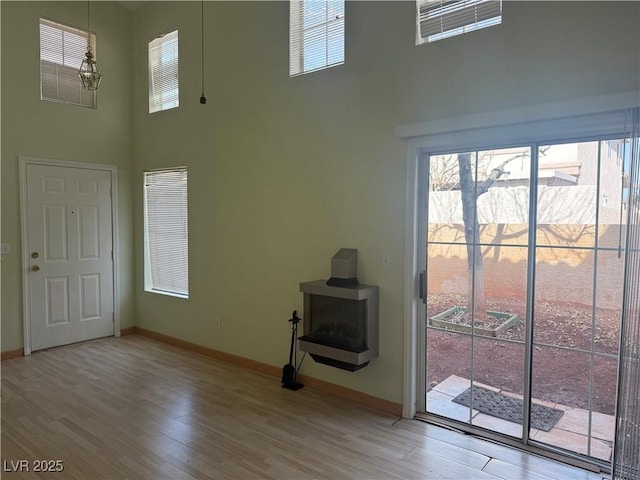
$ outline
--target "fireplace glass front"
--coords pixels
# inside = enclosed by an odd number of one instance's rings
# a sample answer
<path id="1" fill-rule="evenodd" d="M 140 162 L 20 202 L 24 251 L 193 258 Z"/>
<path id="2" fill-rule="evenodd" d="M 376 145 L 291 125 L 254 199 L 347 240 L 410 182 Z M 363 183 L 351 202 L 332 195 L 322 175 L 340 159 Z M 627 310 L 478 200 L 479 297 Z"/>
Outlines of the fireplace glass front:
<path id="1" fill-rule="evenodd" d="M 304 336 L 298 338 L 300 350 L 309 353 L 315 362 L 351 371 L 355 371 L 368 365 L 369 361 L 378 356 L 378 286 L 358 284 L 346 287 L 328 285 L 324 280 L 300 283 L 300 291 L 304 293 L 304 309 L 303 314 Z"/>
<path id="2" fill-rule="evenodd" d="M 308 296 L 310 317 L 309 333 L 303 337 L 304 340 L 336 348 L 357 352 L 364 352 L 367 348 L 366 340 L 367 336 L 366 328 L 367 324 L 367 299 L 356 300 L 312 294 Z"/>

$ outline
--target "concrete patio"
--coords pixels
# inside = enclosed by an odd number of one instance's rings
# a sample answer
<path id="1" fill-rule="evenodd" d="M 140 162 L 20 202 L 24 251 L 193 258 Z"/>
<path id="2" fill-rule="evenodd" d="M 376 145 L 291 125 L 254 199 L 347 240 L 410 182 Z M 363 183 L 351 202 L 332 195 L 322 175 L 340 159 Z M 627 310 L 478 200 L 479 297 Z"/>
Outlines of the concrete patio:
<path id="1" fill-rule="evenodd" d="M 589 411 L 534 399 L 533 402 L 554 408 L 563 410 L 564 414 L 553 428 L 547 432 L 536 429 L 531 429 L 531 439 L 568 450 L 607 461 L 611 461 L 615 424 L 615 417 L 608 415 L 592 412 L 591 445 L 589 452 L 589 438 L 588 433 Z M 469 408 L 451 401 L 471 386 L 471 380 L 453 375 L 434 386 L 427 394 L 427 411 L 460 421 L 469 422 Z M 471 421 L 473 425 L 518 438 L 522 437 L 522 425 L 482 413 L 474 409 L 471 413 Z M 514 394 L 485 384 L 474 382 L 474 384 L 503 394 L 522 399 L 521 395 Z"/>

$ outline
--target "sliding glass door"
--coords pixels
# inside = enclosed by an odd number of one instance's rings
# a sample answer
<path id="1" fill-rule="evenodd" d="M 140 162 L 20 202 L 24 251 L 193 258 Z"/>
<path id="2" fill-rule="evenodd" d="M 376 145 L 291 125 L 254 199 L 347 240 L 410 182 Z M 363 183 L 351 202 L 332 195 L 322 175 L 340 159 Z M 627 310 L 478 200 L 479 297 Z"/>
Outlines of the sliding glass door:
<path id="1" fill-rule="evenodd" d="M 620 136 L 577 142 L 561 142 L 425 155 L 426 223 L 425 327 L 426 337 L 426 413 L 473 428 L 604 464 L 611 462 L 617 382 L 618 348 L 622 305 L 628 189 L 628 142 Z"/>
<path id="2" fill-rule="evenodd" d="M 524 394 L 525 376 L 525 324 L 529 230 L 529 180 L 506 173 L 530 164 L 531 147 L 525 147 L 435 155 L 429 157 L 429 180 L 427 246 L 427 397 L 427 411 L 520 438 L 523 434 L 521 422 L 511 422 L 504 418 L 477 414 L 478 410 L 468 408 L 494 392 L 506 391 L 516 400 Z M 523 415 L 516 402 L 515 415 Z M 511 177 L 510 187 L 504 184 L 507 176 Z"/>
<path id="3" fill-rule="evenodd" d="M 619 336 L 623 291 L 625 223 L 627 218 L 625 189 L 627 180 L 624 156 L 626 142 L 622 138 L 598 141 L 539 146 L 539 159 L 544 155 L 554 172 L 554 180 L 544 169 L 546 163 L 539 161 L 535 249 L 536 263 L 533 310 L 532 397 L 551 403 L 564 413 L 551 431 L 532 431 L 531 439 L 609 462 L 611 458 L 614 435 Z"/>

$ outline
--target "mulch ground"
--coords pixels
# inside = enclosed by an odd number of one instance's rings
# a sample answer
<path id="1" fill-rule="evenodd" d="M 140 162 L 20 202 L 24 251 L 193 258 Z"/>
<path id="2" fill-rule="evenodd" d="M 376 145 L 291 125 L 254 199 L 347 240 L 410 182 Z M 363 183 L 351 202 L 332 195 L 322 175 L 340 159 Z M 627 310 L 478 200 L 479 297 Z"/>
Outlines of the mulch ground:
<path id="1" fill-rule="evenodd" d="M 620 311 L 596 309 L 595 316 L 590 306 L 536 302 L 534 309 L 534 332 L 532 394 L 534 398 L 577 408 L 589 409 L 590 400 L 593 411 L 613 415 L 615 410 L 617 373 L 617 361 Z M 469 335 L 429 329 L 427 335 L 427 387 L 431 388 L 451 375 L 473 378 L 477 381 L 518 394 L 523 394 L 525 360 L 524 355 L 525 321 L 523 301 L 504 300 L 500 301 L 488 301 L 487 309 L 519 315 L 520 322 L 497 338 L 474 337 L 473 344 Z M 466 305 L 464 298 L 452 295 L 430 295 L 427 310 L 427 318 L 454 306 Z M 472 351 L 474 360 L 472 373 L 471 361 Z M 503 340 L 512 340 L 519 343 L 510 343 Z"/>

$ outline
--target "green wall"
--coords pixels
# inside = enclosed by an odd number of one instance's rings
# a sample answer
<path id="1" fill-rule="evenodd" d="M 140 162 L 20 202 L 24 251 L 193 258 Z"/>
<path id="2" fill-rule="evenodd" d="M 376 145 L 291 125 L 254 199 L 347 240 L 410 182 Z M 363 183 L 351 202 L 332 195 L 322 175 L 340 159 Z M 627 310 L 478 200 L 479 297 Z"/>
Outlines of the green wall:
<path id="1" fill-rule="evenodd" d="M 134 265 L 136 274 L 124 267 L 124 281 L 135 299 L 135 325 L 279 367 L 288 360 L 290 311 L 303 309 L 299 282 L 329 277 L 331 256 L 342 246 L 359 249 L 359 280 L 380 286 L 380 356 L 367 367 L 353 374 L 304 360 L 303 373 L 398 403 L 402 400 L 404 256 L 406 159 L 405 142 L 394 136 L 397 125 L 639 89 L 640 9 L 638 2 L 504 2 L 503 25 L 429 45 L 414 46 L 415 2 L 348 2 L 346 13 L 346 64 L 293 79 L 288 76 L 288 2 L 205 2 L 205 56 L 207 105 L 200 105 L 200 1 L 149 2 L 133 12 L 129 21 L 119 7 L 102 1 L 100 9 L 124 16 L 122 24 L 105 19 L 102 33 L 98 30 L 99 59 L 106 76 L 109 69 L 102 56 L 107 40 L 129 47 L 120 60 L 131 54 L 131 73 L 117 72 L 131 82 L 131 98 L 125 85 L 122 94 L 109 97 L 101 88 L 98 115 L 117 104 L 121 139 L 114 143 L 115 130 L 94 129 L 108 148 L 122 150 L 122 183 L 133 187 L 123 192 L 121 221 L 133 226 L 133 253 L 122 260 Z M 143 291 L 142 173 L 144 169 L 183 165 L 189 168 L 190 298 L 186 300 L 148 293 Z M 180 31 L 180 108 L 148 115 L 147 70 L 147 41 L 177 26 Z M 15 155 L 20 154 L 77 158 L 55 140 L 35 140 L 26 135 L 7 152 L 15 158 L 5 160 L 5 120 L 20 110 L 16 104 L 6 116 L 3 103 L 2 241 L 19 244 L 17 207 L 4 206 L 17 201 Z M 18 283 L 5 296 L 5 284 L 20 280 L 19 251 L 3 264 L 2 303 L 3 350 L 21 347 L 21 292 Z M 5 24 L 11 27 L 13 43 L 30 42 L 37 53 L 37 41 L 18 31 L 6 17 L 38 16 L 37 7 L 12 5 L 9 10 L 2 2 L 2 64 L 5 68 Z M 37 98 L 37 62 L 33 65 L 35 93 L 14 82 L 21 97 L 32 96 L 33 112 L 45 108 Z M 106 32 L 130 27 L 123 39 L 112 39 Z M 382 270 L 382 255 L 391 255 L 391 268 Z M 11 62 L 24 62 L 24 54 L 10 53 Z M 124 244 L 131 246 L 130 229 L 123 228 Z M 11 178 L 5 179 L 5 162 L 12 162 Z M 2 94 L 9 92 L 3 67 Z M 29 113 L 22 124 L 34 122 Z M 5 343 L 5 328 L 12 333 Z"/>
<path id="2" fill-rule="evenodd" d="M 91 27 L 96 33 L 99 64 L 105 75 L 98 94 L 98 109 L 40 101 L 39 18 L 44 17 L 86 29 L 87 5 L 81 2 L 13 2 L 1 1 L 1 59 L 2 63 L 1 94 L 1 241 L 11 245 L 11 255 L 2 255 L 1 304 L 1 348 L 3 352 L 23 347 L 22 308 L 22 273 L 18 165 L 19 156 L 116 165 L 118 169 L 119 197 L 119 226 L 121 327 L 132 326 L 134 321 L 132 181 L 133 176 L 132 153 L 131 89 L 130 72 L 131 17 L 129 12 L 117 2 L 96 2 L 92 7 Z"/>

